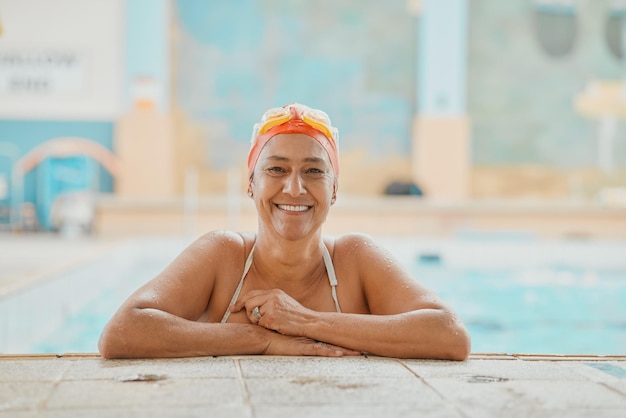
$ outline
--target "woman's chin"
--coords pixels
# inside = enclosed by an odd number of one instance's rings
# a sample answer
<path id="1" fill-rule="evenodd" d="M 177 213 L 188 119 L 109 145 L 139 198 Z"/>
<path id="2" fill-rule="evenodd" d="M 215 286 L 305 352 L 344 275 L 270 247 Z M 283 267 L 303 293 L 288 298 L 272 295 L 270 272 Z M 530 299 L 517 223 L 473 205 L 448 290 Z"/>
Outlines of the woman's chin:
<path id="1" fill-rule="evenodd" d="M 299 240 L 307 237 L 313 232 L 313 228 L 283 228 L 285 227 L 276 229 L 277 234 L 282 238 L 286 240 L 293 241 Z"/>

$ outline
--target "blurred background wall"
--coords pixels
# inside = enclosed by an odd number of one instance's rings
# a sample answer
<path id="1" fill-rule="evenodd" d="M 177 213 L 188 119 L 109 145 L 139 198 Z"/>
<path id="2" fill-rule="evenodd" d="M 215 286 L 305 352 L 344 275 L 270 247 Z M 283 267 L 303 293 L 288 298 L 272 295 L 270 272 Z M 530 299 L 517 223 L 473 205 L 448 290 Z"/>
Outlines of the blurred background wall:
<path id="1" fill-rule="evenodd" d="M 534 1 L 516 0 L 503 2 L 484 0 L 471 0 L 468 62 L 468 109 L 472 122 L 472 195 L 476 198 L 500 197 L 505 198 L 532 197 L 546 199 L 573 198 L 588 201 L 606 185 L 625 185 L 626 151 L 624 109 L 626 97 L 623 83 L 625 71 L 625 5 L 624 1 Z M 609 118 L 609 133 L 602 129 Z"/>
<path id="2" fill-rule="evenodd" d="M 242 0 L 227 2 L 200 2 L 181 0 L 173 4 L 174 60 L 173 95 L 178 129 L 198 167 L 209 167 L 213 173 L 201 172 L 207 191 L 221 191 L 223 181 L 210 181 L 215 173 L 243 163 L 248 150 L 252 126 L 267 108 L 297 102 L 325 110 L 340 130 L 339 144 L 345 176 L 341 180 L 341 189 L 346 192 L 381 193 L 386 182 L 395 177 L 410 178 L 411 122 L 415 112 L 416 100 L 417 36 L 415 15 L 408 10 L 405 1 L 378 2 L 370 1 L 264 1 Z"/>
<path id="3" fill-rule="evenodd" d="M 413 0 L 364 1 L 245 0 L 219 1 L 169 0 L 0 0 L 0 224 L 32 215 L 42 228 L 55 228 L 55 206 L 105 195 L 109 206 L 143 198 L 145 204 L 181 199 L 190 188 L 201 196 L 216 196 L 245 189 L 245 162 L 252 126 L 267 108 L 297 101 L 326 111 L 340 131 L 339 146 L 342 164 L 341 191 L 346 196 L 381 196 L 392 181 L 413 183 L 424 193 L 423 200 L 461 203 L 480 200 L 593 202 L 626 185 L 625 88 L 623 83 L 626 37 L 626 2 L 614 0 Z"/>

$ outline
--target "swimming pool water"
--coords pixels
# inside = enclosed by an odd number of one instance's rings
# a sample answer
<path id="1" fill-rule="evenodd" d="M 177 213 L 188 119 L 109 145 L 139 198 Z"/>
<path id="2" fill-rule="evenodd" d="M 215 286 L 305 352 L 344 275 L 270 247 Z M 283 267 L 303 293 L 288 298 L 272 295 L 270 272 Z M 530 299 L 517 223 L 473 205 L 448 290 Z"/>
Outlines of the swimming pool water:
<path id="1" fill-rule="evenodd" d="M 420 267 L 418 272 L 428 286 L 438 292 L 446 302 L 454 306 L 468 327 L 473 338 L 473 351 L 484 352 L 576 354 L 626 354 L 626 290 L 624 282 L 624 272 L 555 267 L 538 270 L 506 270 L 484 271 L 471 269 L 458 271 L 450 270 L 443 271 Z"/>
<path id="2" fill-rule="evenodd" d="M 382 237 L 378 240 L 426 286 L 436 291 L 448 305 L 452 307 L 467 326 L 472 336 L 472 352 L 480 352 L 567 354 L 626 354 L 626 276 L 626 241 L 542 241 L 529 239 L 500 241 L 471 239 L 435 240 Z M 94 352 L 100 332 L 112 314 L 129 294 L 164 268 L 187 245 L 183 239 L 153 238 L 132 240 L 101 260 L 50 280 L 45 294 L 48 306 L 57 299 L 56 314 L 47 313 L 44 318 L 31 317 L 24 326 L 40 328 L 20 333 L 29 337 L 20 342 L 6 326 L 0 326 L 0 335 L 11 339 L 11 344 L 0 344 L 0 352 L 41 353 Z M 7 300 L 0 300 L 0 313 L 7 313 Z"/>

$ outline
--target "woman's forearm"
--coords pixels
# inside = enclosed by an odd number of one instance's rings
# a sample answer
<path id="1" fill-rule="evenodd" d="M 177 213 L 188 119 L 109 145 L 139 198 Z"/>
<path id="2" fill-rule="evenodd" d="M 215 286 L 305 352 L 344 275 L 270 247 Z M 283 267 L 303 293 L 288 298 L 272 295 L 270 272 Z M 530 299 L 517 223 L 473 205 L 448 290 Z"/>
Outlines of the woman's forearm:
<path id="1" fill-rule="evenodd" d="M 119 312 L 105 327 L 98 344 L 99 352 L 106 358 L 144 358 L 175 357 L 260 354 L 265 351 L 269 342 L 268 331 L 257 326 L 245 324 L 226 324 L 204 323 L 184 319 L 160 310 L 148 308 L 131 308 L 121 318 Z"/>
<path id="2" fill-rule="evenodd" d="M 333 344 L 381 356 L 404 358 L 428 358 L 458 360 L 464 360 L 470 353 L 470 338 L 465 328 L 448 312 L 442 309 L 423 309 L 396 315 L 347 314 L 335 313 L 318 313 L 304 328 L 306 337 Z"/>

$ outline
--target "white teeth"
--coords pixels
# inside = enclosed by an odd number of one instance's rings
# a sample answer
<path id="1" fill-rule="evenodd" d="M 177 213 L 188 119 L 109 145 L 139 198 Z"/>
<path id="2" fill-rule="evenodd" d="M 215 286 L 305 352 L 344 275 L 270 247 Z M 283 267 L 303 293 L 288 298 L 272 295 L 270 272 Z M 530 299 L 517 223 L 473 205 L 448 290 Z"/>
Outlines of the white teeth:
<path id="1" fill-rule="evenodd" d="M 308 206 L 304 206 L 280 205 L 276 205 L 282 210 L 289 211 L 300 212 L 308 210 L 309 208 Z"/>

